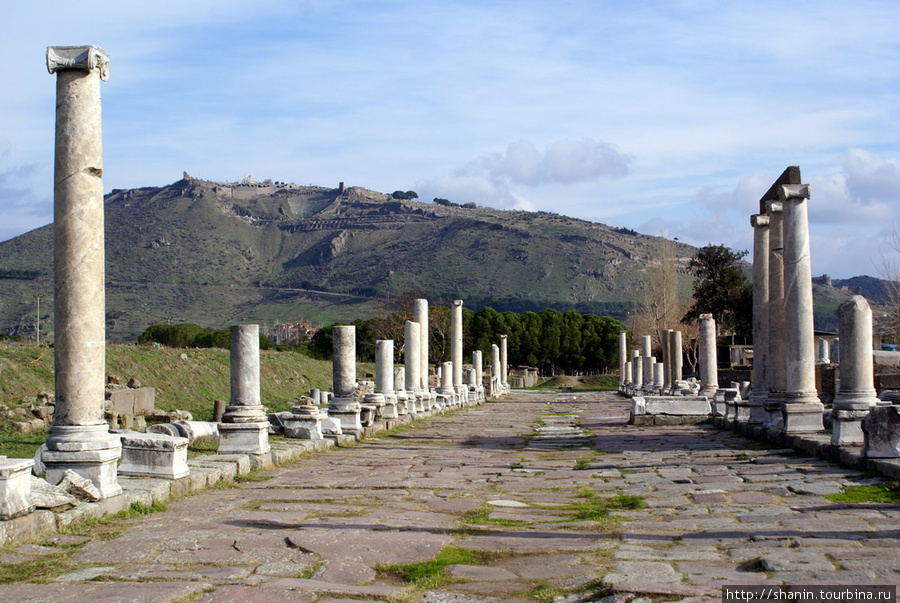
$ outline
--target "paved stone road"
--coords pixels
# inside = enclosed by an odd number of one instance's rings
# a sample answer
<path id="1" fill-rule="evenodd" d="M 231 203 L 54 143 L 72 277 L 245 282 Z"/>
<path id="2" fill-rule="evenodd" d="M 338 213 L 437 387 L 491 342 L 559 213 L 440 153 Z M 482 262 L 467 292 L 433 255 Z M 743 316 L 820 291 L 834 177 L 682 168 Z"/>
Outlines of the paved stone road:
<path id="1" fill-rule="evenodd" d="M 87 540 L 60 575 L 47 582 L 0 585 L 1 601 L 196 601 L 201 603 L 389 600 L 446 603 L 549 600 L 580 601 L 599 599 L 607 590 L 698 601 L 719 601 L 721 584 L 897 584 L 900 580 L 900 507 L 880 504 L 839 505 L 822 496 L 846 485 L 872 483 L 865 475 L 785 450 L 770 450 L 740 436 L 706 427 L 638 427 L 626 425 L 627 403 L 613 394 L 515 394 L 509 399 L 426 420 L 391 436 L 309 457 L 294 465 L 265 472 L 272 479 L 208 491 L 169 504 L 167 511 L 126 522 L 123 535 L 110 541 L 59 534 L 59 545 Z M 379 565 L 428 561 L 447 546 L 477 552 L 471 561 L 448 566 L 444 585 L 417 588 L 376 570 Z M 45 545 L 22 545 L 0 556 L 0 564 L 29 562 L 56 550 Z M 603 519 L 601 508 L 626 507 L 611 511 L 622 520 Z M 626 508 L 639 496 L 644 508 Z"/>

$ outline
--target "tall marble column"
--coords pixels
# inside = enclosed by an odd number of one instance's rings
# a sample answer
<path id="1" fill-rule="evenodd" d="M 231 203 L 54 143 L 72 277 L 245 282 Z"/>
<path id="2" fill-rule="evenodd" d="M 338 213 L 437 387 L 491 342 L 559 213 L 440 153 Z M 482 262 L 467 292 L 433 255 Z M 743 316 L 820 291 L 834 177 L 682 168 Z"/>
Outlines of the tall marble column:
<path id="1" fill-rule="evenodd" d="M 786 433 L 798 433 L 823 431 L 823 405 L 818 397 L 815 384 L 815 360 L 813 306 L 808 223 L 809 185 L 781 185 L 779 195 L 783 205 L 785 342 L 786 350 L 787 385 L 782 415 L 784 423 L 782 430 Z"/>
<path id="2" fill-rule="evenodd" d="M 642 339 L 641 356 L 642 354 L 642 389 L 651 389 L 653 381 L 653 365 L 652 360 L 654 360 L 652 354 L 652 337 L 649 335 L 644 335 Z"/>
<path id="3" fill-rule="evenodd" d="M 424 393 L 428 393 L 430 389 L 429 382 L 429 308 L 427 299 L 415 299 L 413 305 L 413 321 L 419 324 L 419 334 L 420 342 L 418 347 L 420 359 L 420 366 L 418 371 L 419 379 L 417 386 L 418 390 Z"/>
<path id="4" fill-rule="evenodd" d="M 421 359 L 421 324 L 413 321 L 406 321 L 404 329 L 405 361 L 405 381 L 408 398 L 414 401 L 416 413 L 428 411 L 423 402 L 423 393 L 421 387 L 421 370 L 422 366 Z"/>
<path id="5" fill-rule="evenodd" d="M 356 331 L 354 325 L 339 325 L 333 327 L 333 391 L 334 395 L 329 404 L 328 411 L 328 416 L 340 422 L 342 432 L 346 434 L 359 435 L 363 432 L 360 416 L 361 409 L 357 396 L 356 371 Z"/>
<path id="6" fill-rule="evenodd" d="M 219 437 L 218 454 L 265 454 L 269 452 L 268 429 L 269 425 L 264 408 L 261 402 L 260 381 L 259 325 L 234 325 L 230 329 L 230 403 L 226 408 L 218 427 Z"/>
<path id="7" fill-rule="evenodd" d="M 497 344 L 492 344 L 491 349 L 491 358 L 492 362 L 491 366 L 492 370 L 492 396 L 497 396 L 503 393 L 502 391 L 501 370 L 501 360 L 500 349 Z"/>
<path id="8" fill-rule="evenodd" d="M 711 399 L 719 388 L 718 380 L 716 336 L 716 325 L 712 314 L 707 313 L 699 315 L 699 358 L 700 380 L 700 395 L 706 396 Z"/>
<path id="9" fill-rule="evenodd" d="M 752 317 L 753 345 L 752 389 L 749 399 L 749 424 L 760 426 L 765 423 L 765 412 L 764 405 L 768 395 L 769 347 L 768 339 L 769 335 L 769 216 L 765 214 L 753 214 L 751 218 L 751 225 L 754 229 L 753 250 L 753 313 Z"/>
<path id="10" fill-rule="evenodd" d="M 773 432 L 780 432 L 783 428 L 783 419 L 782 412 L 787 384 L 785 335 L 784 286 L 783 204 L 779 201 L 768 201 L 767 206 L 767 213 L 769 217 L 769 293 L 768 312 L 769 316 L 768 333 L 768 349 L 767 376 L 768 394 L 763 404 L 764 410 L 764 428 Z"/>
<path id="11" fill-rule="evenodd" d="M 473 365 L 475 372 L 476 401 L 483 401 L 484 397 L 483 374 L 483 354 L 481 350 L 475 350 L 472 352 L 473 356 Z"/>
<path id="12" fill-rule="evenodd" d="M 508 391 L 509 388 L 508 383 L 508 335 L 500 335 L 500 345 L 501 367 L 501 382 L 504 392 Z"/>
<path id="13" fill-rule="evenodd" d="M 628 352 L 627 345 L 627 331 L 619 331 L 619 389 L 622 390 L 628 381 L 626 373 L 626 364 L 628 360 L 627 356 Z"/>
<path id="14" fill-rule="evenodd" d="M 463 379 L 463 323 L 462 314 L 463 300 L 453 300 L 451 308 L 451 341 L 452 381 L 453 387 L 462 402 L 465 397 L 466 388 Z"/>
<path id="15" fill-rule="evenodd" d="M 97 46 L 61 47 L 47 48 L 47 71 L 57 75 L 54 186 L 54 267 L 55 379 L 56 415 L 42 458 L 46 468 L 46 479 L 53 484 L 59 483 L 68 468 L 90 480 L 104 499 L 123 492 L 117 480 L 116 462 L 121 455 L 118 437 L 111 435 L 103 417 L 106 379 L 105 356 L 105 280 L 102 133 L 100 82 L 108 77 L 108 54 Z"/>
<path id="16" fill-rule="evenodd" d="M 877 402 L 874 378 L 872 329 L 873 325 L 871 308 L 864 297 L 857 295 L 839 305 L 839 340 L 842 358 L 840 388 L 833 402 L 833 431 L 831 441 L 832 445 L 859 445 L 863 443 L 863 434 L 861 422 Z"/>

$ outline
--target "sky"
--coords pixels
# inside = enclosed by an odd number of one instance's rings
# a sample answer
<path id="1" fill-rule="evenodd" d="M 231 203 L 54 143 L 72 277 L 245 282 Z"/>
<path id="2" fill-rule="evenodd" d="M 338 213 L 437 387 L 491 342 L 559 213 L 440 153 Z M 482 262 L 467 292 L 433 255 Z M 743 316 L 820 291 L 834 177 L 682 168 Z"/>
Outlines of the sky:
<path id="1" fill-rule="evenodd" d="M 899 254 L 892 246 L 900 214 L 900 5 L 894 1 L 758 0 L 753 2 L 594 0 L 143 0 L 0 2 L 0 146 L 0 241 L 52 222 L 55 80 L 46 70 L 46 46 L 97 44 L 110 54 L 110 77 L 102 86 L 105 190 L 168 185 L 187 173 L 202 179 L 229 183 L 246 177 L 334 187 L 340 182 L 384 192 L 415 190 L 425 202 L 437 197 L 505 209 L 548 211 L 698 245 L 721 244 L 736 250 L 752 250 L 751 214 L 757 213 L 759 199 L 787 166 L 798 165 L 812 192 L 809 204 L 812 274 L 844 278 L 865 274 L 881 277 L 883 261 Z"/>

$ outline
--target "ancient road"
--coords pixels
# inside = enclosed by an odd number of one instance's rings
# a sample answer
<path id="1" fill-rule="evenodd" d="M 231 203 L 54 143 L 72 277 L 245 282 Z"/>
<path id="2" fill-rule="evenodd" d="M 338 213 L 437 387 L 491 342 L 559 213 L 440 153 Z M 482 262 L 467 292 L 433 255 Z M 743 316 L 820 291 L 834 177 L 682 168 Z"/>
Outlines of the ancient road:
<path id="1" fill-rule="evenodd" d="M 838 505 L 821 496 L 848 485 L 872 483 L 865 475 L 784 450 L 772 450 L 745 438 L 709 427 L 636 427 L 626 425 L 627 402 L 611 393 L 546 394 L 514 393 L 509 399 L 424 420 L 389 436 L 305 458 L 297 464 L 263 473 L 271 479 L 211 490 L 170 503 L 166 511 L 122 522 L 117 538 L 63 534 L 41 545 L 21 545 L 0 556 L 0 563 L 27 568 L 67 546 L 81 546 L 46 583 L 0 584 L 0 601 L 194 601 L 202 603 L 379 600 L 444 602 L 598 600 L 611 584 L 619 593 L 665 594 L 696 601 L 719 601 L 721 584 L 896 584 L 900 579 L 900 507 L 881 504 Z M 413 584 L 398 570 L 435 558 L 448 560 L 439 577 Z"/>

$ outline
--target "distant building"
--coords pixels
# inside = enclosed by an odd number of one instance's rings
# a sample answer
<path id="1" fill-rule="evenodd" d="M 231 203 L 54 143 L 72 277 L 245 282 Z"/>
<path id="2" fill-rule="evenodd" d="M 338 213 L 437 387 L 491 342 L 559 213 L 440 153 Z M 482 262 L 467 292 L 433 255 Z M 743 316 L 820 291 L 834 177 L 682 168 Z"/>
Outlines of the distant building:
<path id="1" fill-rule="evenodd" d="M 298 322 L 296 323 L 286 323 L 274 325 L 271 337 L 275 344 L 298 345 L 302 343 L 309 342 L 319 329 L 308 322 Z"/>

